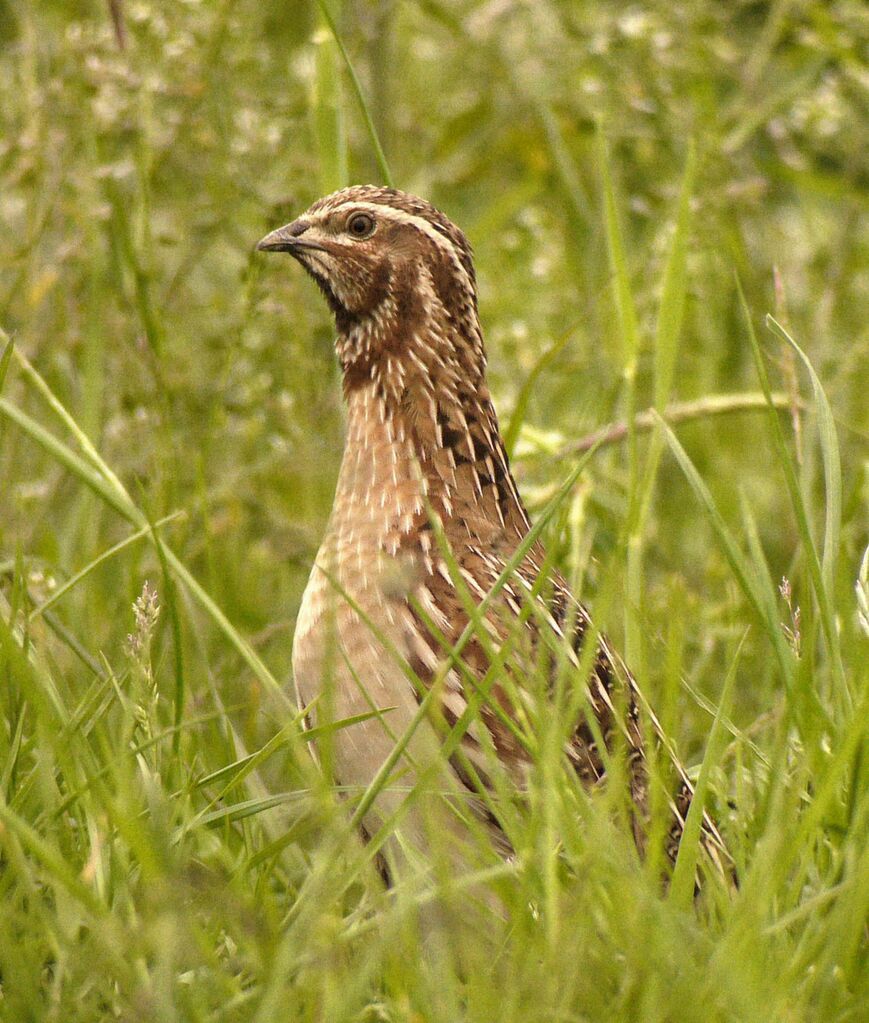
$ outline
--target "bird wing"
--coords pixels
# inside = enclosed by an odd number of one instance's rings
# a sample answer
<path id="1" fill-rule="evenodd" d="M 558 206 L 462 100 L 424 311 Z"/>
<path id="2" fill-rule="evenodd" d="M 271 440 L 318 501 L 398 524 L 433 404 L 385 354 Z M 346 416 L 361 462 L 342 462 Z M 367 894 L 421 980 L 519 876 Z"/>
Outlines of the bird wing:
<path id="1" fill-rule="evenodd" d="M 448 728 L 463 730 L 460 751 L 463 764 L 454 764 L 463 781 L 473 789 L 487 782 L 492 752 L 520 788 L 524 785 L 536 742 L 534 719 L 540 712 L 541 685 L 529 681 L 540 674 L 539 661 L 545 659 L 548 682 L 543 697 L 547 708 L 556 692 L 558 671 L 566 671 L 567 700 L 560 701 L 570 715 L 564 745 L 564 755 L 584 784 L 591 787 L 603 781 L 610 756 L 624 754 L 631 802 L 631 819 L 638 848 L 643 852 L 648 828 L 648 775 L 642 720 L 649 721 L 655 741 L 662 744 L 677 773 L 678 788 L 670 803 L 671 822 L 665 848 L 671 864 L 675 861 L 694 791 L 689 778 L 629 671 L 602 635 L 596 634 L 588 614 L 557 571 L 547 568 L 543 548 L 536 543 L 506 581 L 501 578 L 516 542 L 503 532 L 500 545 L 487 535 L 485 545 L 452 543 L 449 557 L 428 558 L 431 569 L 409 603 L 415 620 L 412 666 L 422 680 L 443 677 L 440 707 Z M 722 874 L 732 877 L 732 862 L 714 821 L 704 811 L 700 840 L 709 859 Z M 475 609 L 486 600 L 486 612 L 474 623 Z M 595 644 L 592 655 L 582 656 L 586 639 Z M 443 659 L 452 658 L 457 662 L 444 674 Z M 590 660 L 581 685 L 576 674 Z M 467 763 L 474 765 L 476 778 L 469 776 Z M 493 587 L 499 587 L 496 598 L 489 598 Z M 453 657 L 457 646 L 461 645 L 460 658 Z"/>

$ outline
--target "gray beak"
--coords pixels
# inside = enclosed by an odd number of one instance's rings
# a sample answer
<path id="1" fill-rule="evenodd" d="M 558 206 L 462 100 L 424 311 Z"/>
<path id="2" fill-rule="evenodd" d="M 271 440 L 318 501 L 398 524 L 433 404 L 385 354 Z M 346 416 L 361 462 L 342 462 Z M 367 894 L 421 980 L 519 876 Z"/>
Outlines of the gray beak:
<path id="1" fill-rule="evenodd" d="M 299 219 L 273 231 L 260 240 L 255 248 L 259 251 L 283 251 L 294 253 L 302 249 L 312 249 L 325 251 L 323 246 L 311 240 L 307 240 L 301 237 L 311 225 L 309 220 Z"/>

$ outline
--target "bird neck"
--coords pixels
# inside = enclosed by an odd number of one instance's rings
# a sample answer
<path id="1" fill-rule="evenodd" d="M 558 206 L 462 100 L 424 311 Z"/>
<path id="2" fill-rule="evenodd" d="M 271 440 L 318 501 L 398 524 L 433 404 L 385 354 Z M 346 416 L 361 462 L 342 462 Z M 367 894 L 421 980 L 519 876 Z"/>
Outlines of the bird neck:
<path id="1" fill-rule="evenodd" d="M 521 535 L 528 529 L 528 519 L 512 477 L 485 377 L 485 355 L 474 293 L 460 287 L 454 278 L 440 280 L 426 265 L 415 264 L 389 274 L 381 301 L 362 320 L 336 318 L 339 334 L 336 347 L 343 371 L 344 389 L 349 411 L 347 443 L 338 491 L 370 506 L 383 498 L 375 492 L 379 486 L 401 490 L 407 507 L 419 507 L 419 516 L 427 520 L 426 504 L 438 514 L 448 532 L 479 539 L 499 530 Z"/>
<path id="2" fill-rule="evenodd" d="M 337 339 L 336 348 L 343 373 L 344 392 L 349 397 L 353 390 L 373 382 L 388 405 L 399 406 L 417 402 L 431 404 L 435 398 L 448 400 L 474 399 L 478 390 L 485 387 L 485 356 L 475 294 L 450 277 L 441 280 L 425 263 L 417 262 L 390 268 L 384 275 L 377 302 L 360 316 L 341 309 L 336 312 Z"/>
<path id="3" fill-rule="evenodd" d="M 407 369 L 402 387 L 385 385 L 379 374 L 347 391 L 348 432 L 337 492 L 348 504 L 381 518 L 384 537 L 394 538 L 399 519 L 401 532 L 427 528 L 430 509 L 438 515 L 450 540 L 463 543 L 492 542 L 492 538 L 507 533 L 519 538 L 528 530 L 528 519 L 512 476 L 485 378 L 457 374 L 453 387 L 430 386 L 430 378 L 423 379 Z M 378 507 L 385 510 L 386 494 L 400 496 L 392 515 L 377 511 Z M 396 545 L 392 538 L 382 544 L 388 548 Z"/>
<path id="4" fill-rule="evenodd" d="M 412 294 L 398 287 L 391 290 L 374 314 L 340 332 L 336 346 L 341 364 L 350 424 L 347 444 L 382 443 L 385 438 L 424 466 L 431 464 L 440 450 L 458 446 L 464 439 L 467 458 L 476 444 L 477 454 L 500 445 L 500 435 L 485 376 L 485 355 L 475 304 L 454 316 L 447 313 L 434 289 L 426 289 L 418 278 Z"/>

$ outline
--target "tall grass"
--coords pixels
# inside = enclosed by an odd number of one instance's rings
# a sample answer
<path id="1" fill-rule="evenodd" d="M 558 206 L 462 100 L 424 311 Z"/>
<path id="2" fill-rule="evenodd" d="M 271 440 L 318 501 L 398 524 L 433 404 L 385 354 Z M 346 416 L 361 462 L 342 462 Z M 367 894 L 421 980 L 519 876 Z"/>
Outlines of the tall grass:
<path id="1" fill-rule="evenodd" d="M 866 327 L 860 312 L 859 4 L 783 5 L 478 5 L 250 4 L 209 5 L 0 4 L 0 805 L 0 1019 L 167 1020 L 861 1020 L 869 1007 L 866 937 L 869 885 L 866 735 L 869 654 L 865 498 Z M 544 653 L 557 678 L 553 713 L 517 727 L 534 763 L 521 805 L 494 767 L 490 800 L 516 852 L 505 861 L 468 822 L 476 862 L 459 873 L 439 840 L 414 877 L 385 890 L 375 857 L 401 823 L 400 814 L 363 845 L 355 827 L 390 776 L 386 768 L 367 792 L 337 791 L 311 752 L 327 757 L 334 725 L 306 732 L 289 675 L 293 619 L 331 501 L 341 437 L 340 393 L 327 313 L 301 273 L 256 258 L 256 238 L 344 180 L 387 180 L 430 196 L 464 227 L 475 244 L 492 385 L 521 485 L 549 554 L 632 665 L 699 793 L 672 885 L 661 888 L 659 850 L 672 776 L 663 752 L 653 766 L 651 855 L 637 859 L 617 784 L 589 797 L 561 765 L 562 734 L 583 695 L 558 643 Z M 738 891 L 710 874 L 699 900 L 692 896 L 701 802 L 717 816 L 741 878 Z M 443 737 L 452 751 L 498 675 L 502 650 L 465 718 Z M 428 778 L 405 801 L 423 802 Z"/>

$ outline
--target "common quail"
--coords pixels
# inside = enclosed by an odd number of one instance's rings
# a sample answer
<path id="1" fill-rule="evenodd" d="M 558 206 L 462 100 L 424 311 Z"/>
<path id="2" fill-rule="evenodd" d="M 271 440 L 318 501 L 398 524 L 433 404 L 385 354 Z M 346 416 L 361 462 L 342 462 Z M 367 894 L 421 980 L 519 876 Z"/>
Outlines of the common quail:
<path id="1" fill-rule="evenodd" d="M 622 751 L 635 840 L 643 850 L 648 820 L 647 774 L 638 694 L 634 680 L 591 623 L 537 540 L 517 557 L 531 526 L 509 464 L 485 375 L 486 358 L 478 312 L 472 248 L 461 231 L 429 202 L 394 189 L 366 185 L 342 189 L 315 202 L 301 217 L 261 239 L 258 249 L 289 252 L 316 281 L 334 314 L 348 419 L 345 445 L 331 517 L 301 602 L 294 641 L 293 668 L 299 698 L 318 715 L 336 721 L 368 716 L 333 733 L 334 771 L 340 785 L 363 792 L 377 778 L 377 792 L 362 821 L 369 835 L 384 827 L 400 836 L 399 845 L 423 855 L 434 830 L 455 835 L 463 831 L 461 798 L 503 853 L 510 845 L 491 797 L 494 760 L 511 786 L 523 790 L 533 756 L 535 724 L 546 711 L 547 690 L 539 684 L 541 658 L 556 674 L 559 644 L 575 652 L 571 684 L 581 698 L 568 702 L 576 716 L 564 728 L 563 757 L 588 787 L 601 783 L 611 750 Z M 666 853 L 674 861 L 693 791 L 679 765 Z M 705 815 L 700 838 L 707 855 L 725 870 L 728 856 L 712 820 Z M 455 812 L 433 814 L 422 790 L 445 792 Z M 576 667 L 587 635 L 595 642 L 586 677 L 579 678 Z"/>

